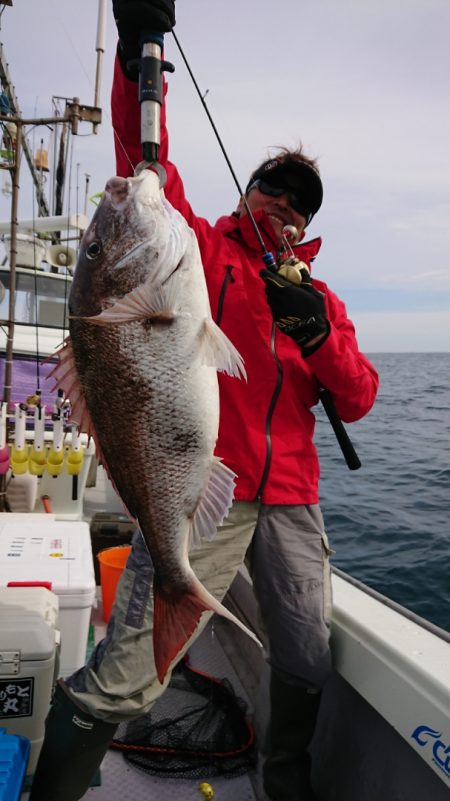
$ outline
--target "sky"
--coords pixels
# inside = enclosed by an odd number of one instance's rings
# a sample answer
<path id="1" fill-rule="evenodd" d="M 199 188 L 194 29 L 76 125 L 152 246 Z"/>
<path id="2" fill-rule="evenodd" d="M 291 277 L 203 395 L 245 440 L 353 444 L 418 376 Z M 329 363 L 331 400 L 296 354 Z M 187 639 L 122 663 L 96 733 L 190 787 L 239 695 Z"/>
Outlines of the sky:
<path id="1" fill-rule="evenodd" d="M 307 239 L 322 236 L 322 248 L 313 272 L 344 300 L 363 352 L 425 352 L 450 350 L 450 3 L 446 0 L 281 0 L 277 2 L 230 0 L 177 0 L 177 35 L 221 137 L 241 186 L 245 186 L 250 172 L 278 146 L 296 147 L 301 140 L 308 154 L 318 159 L 324 186 L 324 203 L 307 231 Z M 0 37 L 23 117 L 51 116 L 53 97 L 79 97 L 82 103 L 93 106 L 96 65 L 97 0 L 13 0 L 13 7 L 0 5 Z M 172 160 L 177 164 L 194 210 L 211 221 L 235 208 L 239 194 L 172 36 L 166 36 L 165 55 L 176 67 L 169 79 L 168 112 Z M 90 176 L 88 197 L 102 190 L 115 168 L 109 101 L 117 33 L 108 0 L 106 47 L 102 62 L 101 104 L 104 118 L 96 136 L 85 122 L 71 144 L 67 200 L 72 211 L 84 211 L 86 174 Z M 25 166 L 21 174 L 20 218 L 34 214 L 33 192 Z M 53 133 L 44 127 L 28 130 L 28 140 L 35 151 L 41 143 L 53 154 Z M 10 196 L 4 192 L 8 173 L 1 171 L 0 221 L 10 218 Z M 89 200 L 86 213 L 91 217 L 96 206 Z"/>

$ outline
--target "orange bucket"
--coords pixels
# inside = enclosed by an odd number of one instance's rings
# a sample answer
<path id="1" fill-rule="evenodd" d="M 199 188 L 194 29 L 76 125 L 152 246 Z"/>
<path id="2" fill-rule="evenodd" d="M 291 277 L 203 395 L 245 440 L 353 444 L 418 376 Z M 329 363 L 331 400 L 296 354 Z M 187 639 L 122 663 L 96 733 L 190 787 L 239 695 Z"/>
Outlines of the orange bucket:
<path id="1" fill-rule="evenodd" d="M 126 563 L 131 550 L 131 546 L 116 546 L 99 552 L 97 556 L 100 564 L 100 578 L 102 594 L 103 618 L 105 622 L 109 621 L 115 597 L 117 585 Z"/>

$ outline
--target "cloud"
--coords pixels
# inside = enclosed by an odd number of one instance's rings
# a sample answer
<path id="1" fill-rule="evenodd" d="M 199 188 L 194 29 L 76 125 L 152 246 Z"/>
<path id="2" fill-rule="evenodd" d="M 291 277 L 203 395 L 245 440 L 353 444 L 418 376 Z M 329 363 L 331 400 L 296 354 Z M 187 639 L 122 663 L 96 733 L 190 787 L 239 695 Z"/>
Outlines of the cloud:
<path id="1" fill-rule="evenodd" d="M 202 0 L 177 4 L 177 34 L 202 92 L 209 88 L 207 103 L 241 185 L 271 145 L 296 145 L 301 138 L 308 152 L 319 158 L 325 189 L 324 205 L 308 231 L 308 238 L 321 235 L 325 241 L 314 271 L 345 299 L 355 300 L 354 289 L 367 296 L 357 303 L 358 312 L 390 312 L 383 305 L 382 289 L 398 309 L 429 312 L 436 307 L 436 292 L 448 292 L 448 239 L 450 114 L 448 104 L 450 52 L 448 45 L 450 6 L 447 0 L 379 0 L 375 3 L 348 0 L 301 4 L 296 0 L 279 0 L 276 11 L 276 25 L 271 27 L 273 3 L 261 0 L 256 14 L 254 4 L 231 0 L 225 4 Z M 24 3 L 5 8 L 1 17 L 1 34 L 19 99 L 28 114 L 49 112 L 51 95 L 76 96 L 89 105 L 94 98 L 96 2 L 79 0 L 75 15 L 72 4 L 51 0 L 27 4 L 26 24 L 34 33 L 23 60 Z M 170 76 L 169 113 L 172 158 L 180 169 L 193 209 L 211 221 L 235 208 L 238 192 L 172 36 L 166 37 L 166 57 L 177 65 L 175 74 Z M 80 163 L 80 177 L 91 173 L 91 192 L 100 191 L 115 169 L 109 109 L 112 67 L 117 37 L 112 11 L 108 3 L 107 47 L 104 59 L 102 91 L 103 121 L 97 137 L 76 137 L 73 164 Z M 30 216 L 32 190 L 22 173 L 21 215 Z M 10 198 L 0 194 L 0 218 L 10 215 Z M 433 324 L 429 331 L 436 331 L 436 348 L 441 347 L 441 334 Z M 76 203 L 75 179 L 72 175 L 72 199 Z M 418 326 L 418 348 L 424 335 Z"/>
<path id="2" fill-rule="evenodd" d="M 365 352 L 448 352 L 450 337 L 450 315 L 448 310 L 439 312 L 380 312 L 356 314 L 352 315 L 352 319 L 355 325 L 360 349 Z"/>

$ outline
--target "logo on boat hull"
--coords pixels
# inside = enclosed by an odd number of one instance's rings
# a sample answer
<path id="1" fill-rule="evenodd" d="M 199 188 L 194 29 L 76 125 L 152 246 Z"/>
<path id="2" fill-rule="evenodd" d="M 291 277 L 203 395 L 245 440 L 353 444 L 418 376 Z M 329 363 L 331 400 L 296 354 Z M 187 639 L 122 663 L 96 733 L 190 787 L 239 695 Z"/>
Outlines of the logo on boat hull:
<path id="1" fill-rule="evenodd" d="M 420 746 L 431 750 L 432 754 L 432 761 L 444 772 L 446 776 L 450 778 L 450 744 L 446 744 L 441 738 L 443 733 L 433 729 L 426 725 L 419 725 L 413 732 L 411 736 Z"/>

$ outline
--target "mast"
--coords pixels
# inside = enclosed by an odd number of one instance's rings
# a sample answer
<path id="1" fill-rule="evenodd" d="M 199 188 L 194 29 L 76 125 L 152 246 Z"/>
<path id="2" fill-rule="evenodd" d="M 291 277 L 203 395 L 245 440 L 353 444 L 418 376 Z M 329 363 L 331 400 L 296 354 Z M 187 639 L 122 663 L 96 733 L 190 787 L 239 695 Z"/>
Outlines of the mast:
<path id="1" fill-rule="evenodd" d="M 38 207 L 38 212 L 40 216 L 48 216 L 51 212 L 44 193 L 39 173 L 35 166 L 34 162 L 33 153 L 27 141 L 26 136 L 22 136 L 22 150 L 26 158 L 29 167 L 33 182 L 36 188 L 36 192 Z M 0 42 L 0 79 L 10 102 L 12 115 L 21 118 L 22 116 L 19 105 L 11 79 L 2 44 Z"/>
<path id="2" fill-rule="evenodd" d="M 67 125 L 64 125 L 60 137 L 58 161 L 55 172 L 55 215 L 59 217 L 62 213 L 63 207 L 63 196 L 66 165 L 66 157 L 65 153 L 66 147 Z"/>
<path id="3" fill-rule="evenodd" d="M 61 161 L 64 161 L 64 145 L 68 130 L 74 135 L 78 134 L 79 122 L 84 121 L 92 123 L 94 134 L 101 121 L 101 109 L 98 104 L 100 91 L 101 64 L 104 51 L 106 9 L 105 0 L 99 0 L 97 49 L 97 70 L 95 96 L 95 107 L 81 104 L 79 98 L 66 99 L 65 112 L 63 117 L 28 119 L 23 118 L 10 75 L 2 44 L 0 42 L 0 82 L 8 99 L 10 109 L 7 114 L 0 114 L 0 123 L 13 122 L 17 129 L 14 163 L 9 167 L 12 179 L 10 254 L 10 265 L 9 318 L 7 322 L 7 334 L 4 390 L 1 402 L 2 412 L 6 404 L 6 418 L 11 395 L 15 319 L 17 235 L 19 225 L 18 216 L 19 176 L 22 152 L 25 156 L 36 191 L 38 210 L 38 218 L 50 218 L 50 207 L 44 194 L 41 175 L 35 165 L 32 151 L 26 139 L 24 127 L 28 125 L 54 125 L 63 124 L 61 155 Z M 6 473 L 0 476 L 0 512 L 6 510 Z M 59 204 L 62 199 L 62 181 L 61 192 L 57 200 Z M 13 5 L 9 1 L 6 5 Z"/>

